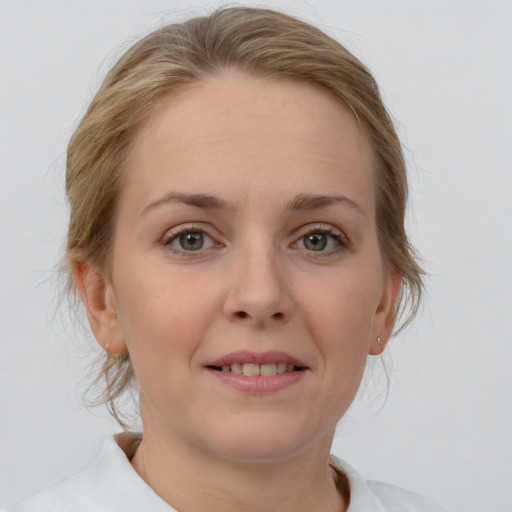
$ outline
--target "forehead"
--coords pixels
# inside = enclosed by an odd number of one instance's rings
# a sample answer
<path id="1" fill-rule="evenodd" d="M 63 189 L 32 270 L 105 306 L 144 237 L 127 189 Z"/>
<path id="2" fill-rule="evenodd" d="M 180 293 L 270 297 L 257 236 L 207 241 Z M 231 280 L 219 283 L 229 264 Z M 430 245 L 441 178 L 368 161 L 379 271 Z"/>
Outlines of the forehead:
<path id="1" fill-rule="evenodd" d="M 143 122 L 134 135 L 127 160 L 127 182 L 140 191 L 145 190 L 148 195 L 155 194 L 150 190 L 172 187 L 222 189 L 227 184 L 241 183 L 274 187 L 283 182 L 305 189 L 316 187 L 315 193 L 332 193 L 333 179 L 341 189 L 352 181 L 352 188 L 373 188 L 371 151 L 364 134 L 352 115 L 334 95 L 320 87 L 288 80 L 256 77 L 232 70 L 225 70 L 191 86 L 178 95 L 169 97 Z"/>

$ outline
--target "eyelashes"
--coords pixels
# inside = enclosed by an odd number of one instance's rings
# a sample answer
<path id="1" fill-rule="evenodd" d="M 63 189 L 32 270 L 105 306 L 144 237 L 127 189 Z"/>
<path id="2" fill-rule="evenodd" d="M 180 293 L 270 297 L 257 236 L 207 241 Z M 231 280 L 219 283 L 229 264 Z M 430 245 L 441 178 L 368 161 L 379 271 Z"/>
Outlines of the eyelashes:
<path id="1" fill-rule="evenodd" d="M 331 253 L 348 248 L 349 243 L 345 234 L 340 231 L 336 231 L 331 227 L 327 228 L 320 226 L 309 227 L 309 230 L 298 239 L 292 246 L 297 248 L 316 253 Z"/>
<path id="2" fill-rule="evenodd" d="M 214 237 L 209 235 L 206 228 L 202 225 L 186 224 L 172 229 L 165 233 L 161 243 L 165 247 L 176 254 L 187 257 L 199 256 L 204 252 L 216 246 L 221 247 L 222 245 L 214 240 Z"/>
<path id="3" fill-rule="evenodd" d="M 212 232 L 213 228 L 200 224 L 184 224 L 170 230 L 164 234 L 161 243 L 167 249 L 181 257 L 201 257 L 212 251 L 226 246 L 220 240 L 222 235 Z M 289 246 L 295 250 L 302 251 L 313 257 L 333 256 L 350 247 L 350 241 L 344 233 L 330 225 L 322 224 L 314 224 L 305 226 L 298 230 L 293 242 Z"/>
<path id="4" fill-rule="evenodd" d="M 213 239 L 205 233 L 201 231 L 185 231 L 172 238 L 168 243 L 175 249 L 193 252 L 203 249 L 208 249 L 214 245 Z"/>

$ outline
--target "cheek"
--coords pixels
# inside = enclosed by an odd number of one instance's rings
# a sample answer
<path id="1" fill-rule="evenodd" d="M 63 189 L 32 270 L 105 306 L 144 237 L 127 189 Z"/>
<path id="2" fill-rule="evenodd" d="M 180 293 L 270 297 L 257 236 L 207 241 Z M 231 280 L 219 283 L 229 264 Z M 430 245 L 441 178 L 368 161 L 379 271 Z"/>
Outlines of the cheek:
<path id="1" fill-rule="evenodd" d="M 362 272 L 354 276 L 352 272 L 341 273 L 336 279 L 331 279 L 316 288 L 316 292 L 305 296 L 303 303 L 303 309 L 308 312 L 304 316 L 322 354 L 326 366 L 336 367 L 338 372 L 342 371 L 351 374 L 364 366 L 369 348 L 372 326 L 379 299 L 379 291 L 369 273 Z"/>
<path id="2" fill-rule="evenodd" d="M 146 361 L 157 366 L 164 366 L 175 360 L 178 353 L 193 354 L 203 334 L 217 310 L 216 292 L 212 287 L 197 286 L 197 282 L 192 285 L 186 276 L 167 272 L 162 268 L 154 267 L 136 272 L 132 272 L 130 278 L 123 278 L 116 290 L 116 300 L 124 337 L 135 366 Z"/>
<path id="3" fill-rule="evenodd" d="M 340 275 L 316 287 L 316 292 L 305 297 L 305 308 L 311 313 L 310 318 L 315 319 L 319 329 L 323 329 L 331 338 L 333 334 L 343 334 L 350 338 L 359 336 L 364 332 L 369 332 L 379 301 L 379 293 L 374 280 L 365 276 L 356 277 L 347 271 L 347 275 Z"/>

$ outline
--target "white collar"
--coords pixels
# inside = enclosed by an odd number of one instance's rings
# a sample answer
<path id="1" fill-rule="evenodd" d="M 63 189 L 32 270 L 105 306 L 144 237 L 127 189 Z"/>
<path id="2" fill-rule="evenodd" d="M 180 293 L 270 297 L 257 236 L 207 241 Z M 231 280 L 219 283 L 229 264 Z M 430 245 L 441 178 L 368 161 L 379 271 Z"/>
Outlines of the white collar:
<path id="1" fill-rule="evenodd" d="M 141 439 L 141 435 L 124 432 L 107 438 L 99 455 L 88 469 L 40 495 L 43 499 L 55 505 L 61 500 L 76 505 L 71 508 L 78 510 L 138 512 L 143 509 L 153 512 L 175 512 L 177 511 L 156 494 L 137 473 L 130 463 L 130 459 L 133 455 Z M 332 456 L 329 462 L 337 471 L 346 476 L 350 490 L 350 504 L 347 512 L 388 512 L 366 480 L 346 463 Z"/>
<path id="2" fill-rule="evenodd" d="M 135 471 L 129 460 L 134 454 L 137 447 L 141 440 L 141 435 L 124 432 L 106 440 L 100 455 L 94 464 L 101 481 L 110 482 L 112 486 L 109 493 L 116 502 L 119 509 L 128 512 L 140 512 L 139 503 L 147 503 L 146 509 L 155 512 L 170 512 L 175 510 L 154 492 Z M 349 465 L 331 455 L 330 463 L 336 470 L 346 475 L 350 488 L 350 505 L 347 512 L 386 512 L 368 485 L 366 480 Z M 123 508 L 119 507 L 122 502 Z"/>

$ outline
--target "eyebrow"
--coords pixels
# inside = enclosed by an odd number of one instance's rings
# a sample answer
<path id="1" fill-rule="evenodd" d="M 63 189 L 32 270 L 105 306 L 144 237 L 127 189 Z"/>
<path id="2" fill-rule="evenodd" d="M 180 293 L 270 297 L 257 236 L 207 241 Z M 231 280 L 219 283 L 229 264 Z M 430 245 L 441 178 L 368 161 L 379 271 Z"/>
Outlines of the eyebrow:
<path id="1" fill-rule="evenodd" d="M 305 211 L 323 208 L 338 203 L 342 203 L 352 208 L 364 216 L 365 214 L 361 206 L 346 196 L 340 195 L 327 195 L 305 194 L 299 194 L 290 201 L 287 206 L 287 210 L 300 211 Z"/>
<path id="2" fill-rule="evenodd" d="M 208 194 L 194 194 L 175 192 L 171 192 L 146 206 L 142 211 L 141 216 L 154 209 L 165 204 L 180 203 L 203 209 L 214 209 L 221 210 L 228 209 L 227 203 L 218 197 Z M 357 203 L 345 196 L 341 195 L 299 194 L 289 201 L 286 207 L 287 210 L 296 211 L 305 211 L 319 209 L 338 203 L 342 203 L 347 205 L 355 210 L 362 215 L 365 216 L 363 209 Z"/>
<path id="3" fill-rule="evenodd" d="M 144 208 L 140 216 L 144 215 L 149 211 L 154 209 L 162 205 L 172 203 L 181 203 L 203 209 L 227 209 L 227 204 L 222 200 L 214 196 L 207 194 L 190 194 L 186 193 L 170 192 L 159 199 L 151 203 Z"/>

